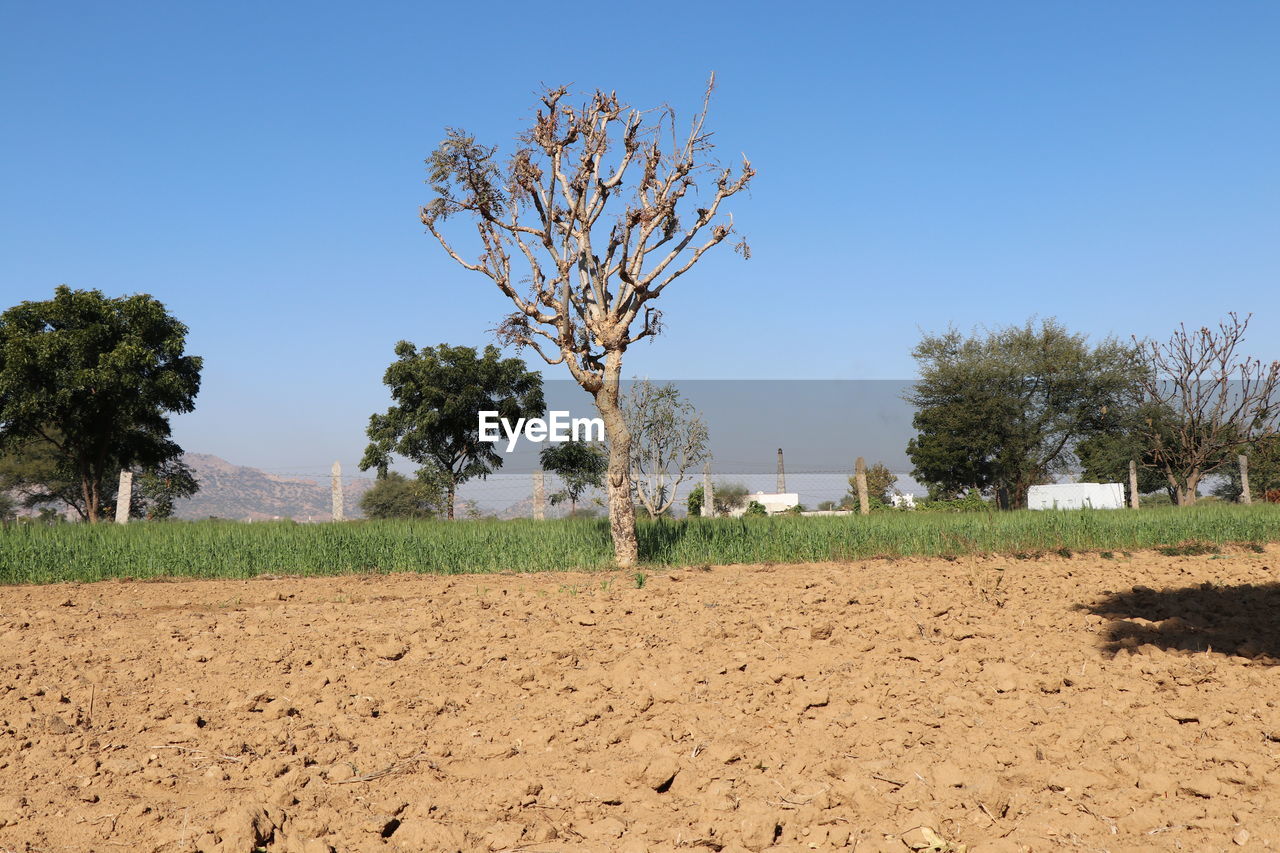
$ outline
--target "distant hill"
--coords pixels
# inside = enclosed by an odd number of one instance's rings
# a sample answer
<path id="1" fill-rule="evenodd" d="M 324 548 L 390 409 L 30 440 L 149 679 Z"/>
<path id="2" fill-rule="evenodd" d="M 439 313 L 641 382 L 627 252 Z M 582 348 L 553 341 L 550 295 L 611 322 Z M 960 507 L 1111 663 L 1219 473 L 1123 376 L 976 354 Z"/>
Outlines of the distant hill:
<path id="1" fill-rule="evenodd" d="M 186 453 L 182 460 L 193 469 L 201 488 L 194 497 L 177 502 L 174 516 L 184 519 L 202 519 L 214 517 L 238 520 L 261 520 L 288 518 L 300 521 L 331 521 L 331 494 L 328 480 L 274 475 L 255 468 L 235 465 L 221 458 L 208 454 Z M 373 483 L 372 478 L 347 478 L 344 483 L 344 512 L 347 519 L 360 517 L 359 498 Z"/>

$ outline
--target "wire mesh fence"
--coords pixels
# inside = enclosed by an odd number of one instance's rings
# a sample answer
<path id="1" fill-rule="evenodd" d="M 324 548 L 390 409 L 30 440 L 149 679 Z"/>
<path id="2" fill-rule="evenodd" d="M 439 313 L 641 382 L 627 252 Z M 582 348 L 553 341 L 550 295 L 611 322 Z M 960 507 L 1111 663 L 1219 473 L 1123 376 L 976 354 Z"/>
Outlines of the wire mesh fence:
<path id="1" fill-rule="evenodd" d="M 195 471 L 202 488 L 194 497 L 178 502 L 176 516 L 187 519 L 219 518 L 251 521 L 289 518 L 301 522 L 332 521 L 332 476 L 327 465 L 273 469 L 237 468 L 233 471 L 202 471 L 198 464 Z M 785 471 L 783 483 L 779 483 L 777 471 L 739 466 L 722 468 L 712 467 L 709 476 L 713 491 L 746 491 L 748 501 L 755 495 L 789 494 L 806 510 L 830 509 L 841 504 L 857 503 L 852 481 L 853 467 L 841 470 L 834 465 L 828 468 Z M 501 472 L 471 480 L 459 486 L 455 507 L 456 518 L 537 518 L 535 472 Z M 542 517 L 553 518 L 570 514 L 571 508 L 579 514 L 605 514 L 605 491 L 589 487 L 573 506 L 562 494 L 565 485 L 555 474 L 544 472 Z M 371 474 L 343 474 L 339 477 L 345 519 L 362 518 L 361 498 L 378 481 Z M 673 499 L 670 514 L 678 517 L 687 513 L 688 494 L 704 482 L 701 468 L 667 480 L 667 488 Z M 924 490 L 904 471 L 894 471 L 893 489 L 903 494 L 922 495 Z"/>

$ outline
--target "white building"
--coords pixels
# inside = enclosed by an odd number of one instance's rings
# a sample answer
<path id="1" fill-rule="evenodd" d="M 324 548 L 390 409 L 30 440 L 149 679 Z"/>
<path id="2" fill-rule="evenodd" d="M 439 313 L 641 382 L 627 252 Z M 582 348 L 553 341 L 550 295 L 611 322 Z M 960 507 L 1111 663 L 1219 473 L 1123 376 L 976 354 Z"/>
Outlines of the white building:
<path id="1" fill-rule="evenodd" d="M 1124 486 L 1118 483 L 1075 483 L 1031 486 L 1028 492 L 1027 505 L 1029 509 L 1038 510 L 1063 509 L 1120 509 L 1124 507 L 1125 499 Z"/>
<path id="2" fill-rule="evenodd" d="M 747 494 L 741 507 L 730 510 L 729 517 L 739 517 L 743 515 L 752 501 L 760 503 L 770 515 L 786 512 L 799 505 L 799 493 L 769 493 L 757 492 Z"/>

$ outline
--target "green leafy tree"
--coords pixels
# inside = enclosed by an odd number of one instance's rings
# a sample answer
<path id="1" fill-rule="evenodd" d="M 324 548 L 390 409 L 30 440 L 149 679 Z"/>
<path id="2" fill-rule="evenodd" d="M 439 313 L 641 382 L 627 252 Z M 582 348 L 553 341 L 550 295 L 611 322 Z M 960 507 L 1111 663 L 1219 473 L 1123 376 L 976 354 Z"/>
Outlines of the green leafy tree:
<path id="1" fill-rule="evenodd" d="M 913 422 L 918 434 L 907 447 L 916 480 L 927 485 L 932 499 L 953 498 L 972 489 L 993 494 L 1000 509 L 1024 507 L 1030 486 L 1048 481 L 1069 468 L 1077 443 L 1104 428 L 1103 413 L 1127 400 L 1138 379 L 1134 348 L 1109 339 L 1094 347 L 1050 318 L 1037 327 L 1033 322 L 967 338 L 954 330 L 938 335 L 926 335 L 913 351 L 922 377 L 906 399 L 918 408 Z"/>
<path id="2" fill-rule="evenodd" d="M 436 516 L 444 504 L 445 498 L 441 480 L 434 471 L 428 469 L 412 479 L 395 471 L 380 473 L 373 486 L 362 495 L 360 501 L 361 511 L 367 519 L 424 519 Z"/>
<path id="3" fill-rule="evenodd" d="M 675 383 L 655 384 L 646 379 L 634 383 L 622 401 L 624 419 L 630 436 L 630 480 L 637 499 L 652 517 L 659 517 L 670 511 L 680 484 L 699 466 L 710 458 L 708 430 L 700 414 L 680 394 Z"/>
<path id="4" fill-rule="evenodd" d="M 1172 427 L 1174 415 L 1170 410 L 1148 404 L 1121 404 L 1103 414 L 1106 428 L 1080 441 L 1075 451 L 1083 480 L 1087 482 L 1117 482 L 1129 486 L 1129 464 L 1131 460 L 1137 463 L 1138 493 L 1144 495 L 1158 492 L 1167 493 L 1171 501 L 1176 499 L 1176 492 L 1165 475 L 1156 469 L 1152 447 L 1144 436 L 1148 429 L 1161 429 L 1172 441 Z"/>
<path id="5" fill-rule="evenodd" d="M 1260 439 L 1240 450 L 1248 459 L 1250 490 L 1253 501 L 1260 502 L 1269 493 L 1280 489 L 1280 435 L 1274 434 Z M 1238 464 L 1227 464 L 1220 469 L 1221 480 L 1212 491 L 1213 495 L 1228 501 L 1239 502 L 1243 494 L 1242 481 Z M 1231 459 L 1237 459 L 1239 454 L 1234 454 Z"/>
<path id="6" fill-rule="evenodd" d="M 145 293 L 110 299 L 97 290 L 73 290 L 65 285 L 57 287 L 52 300 L 23 302 L 0 315 L 0 446 L 10 451 L 42 438 L 57 461 L 58 483 L 73 482 L 78 495 L 67 502 L 87 521 L 97 523 L 121 469 L 158 469 L 180 457 L 183 451 L 170 437 L 169 413 L 191 412 L 200 384 L 201 358 L 184 354 L 187 328 L 166 312 L 164 305 Z"/>
<path id="7" fill-rule="evenodd" d="M 896 475 L 884 463 L 878 462 L 866 468 L 865 473 L 869 498 L 885 504 L 891 504 L 893 491 L 898 479 Z M 858 497 L 856 476 L 850 476 L 848 480 L 849 490 L 842 500 L 842 505 L 848 507 L 856 507 L 858 503 Z"/>
<path id="8" fill-rule="evenodd" d="M 687 513 L 689 517 L 696 517 L 701 515 L 703 506 L 705 502 L 705 491 L 701 483 L 693 488 L 687 496 L 686 501 Z"/>
<path id="9" fill-rule="evenodd" d="M 52 504 L 58 504 L 74 509 L 83 517 L 83 507 L 76 504 L 83 501 L 83 494 L 74 473 L 52 443 L 41 437 L 11 440 L 0 454 L 0 491 L 11 494 L 22 508 L 29 509 Z M 104 491 L 114 489 L 114 483 L 108 482 L 103 484 Z M 58 435 L 56 428 L 48 427 L 48 433 Z M 112 492 L 110 503 L 114 503 L 114 492 Z"/>
<path id="10" fill-rule="evenodd" d="M 713 489 L 713 499 L 715 514 L 720 515 L 726 515 L 735 510 L 743 507 L 746 503 L 746 499 L 749 492 L 746 486 L 740 483 L 728 483 L 724 484 L 716 484 Z"/>
<path id="11" fill-rule="evenodd" d="M 87 517 L 79 481 L 53 443 L 42 437 L 14 443 L 8 451 L 0 454 L 0 490 L 12 493 L 24 509 L 61 505 L 72 509 L 82 518 Z M 171 458 L 152 468 L 134 467 L 134 483 L 131 496 L 130 517 L 154 520 L 171 518 L 177 500 L 194 495 L 200 488 L 191 468 L 178 458 Z M 101 486 L 100 515 L 113 516 L 117 502 L 118 477 L 105 479 Z M 50 427 L 49 433 L 56 436 L 58 431 Z"/>
<path id="12" fill-rule="evenodd" d="M 134 488 L 131 515 L 149 520 L 163 520 L 172 518 L 177 500 L 190 497 L 198 492 L 199 484 L 192 469 L 180 460 L 172 459 L 156 467 L 135 472 Z"/>
<path id="13" fill-rule="evenodd" d="M 578 502 L 585 491 L 590 488 L 601 488 L 608 465 L 608 455 L 606 450 L 595 442 L 570 441 L 550 444 L 540 452 L 540 461 L 542 468 L 554 474 L 561 480 L 562 488 L 549 496 L 553 505 L 569 500 L 571 515 L 578 515 Z"/>
<path id="14" fill-rule="evenodd" d="M 394 453 L 439 472 L 444 487 L 447 518 L 453 519 L 457 487 L 474 478 L 486 478 L 504 462 L 493 444 L 480 440 L 479 412 L 492 411 L 514 424 L 518 419 L 540 416 L 544 410 L 541 374 L 529 370 L 521 358 L 502 358 L 498 348 L 488 345 L 481 355 L 472 347 L 441 345 L 417 349 L 411 342 L 401 340 L 395 347 L 397 358 L 383 375 L 395 404 L 383 414 L 372 414 L 367 431 L 370 441 L 360 464 L 361 470 L 377 469 L 380 474 L 387 471 Z"/>

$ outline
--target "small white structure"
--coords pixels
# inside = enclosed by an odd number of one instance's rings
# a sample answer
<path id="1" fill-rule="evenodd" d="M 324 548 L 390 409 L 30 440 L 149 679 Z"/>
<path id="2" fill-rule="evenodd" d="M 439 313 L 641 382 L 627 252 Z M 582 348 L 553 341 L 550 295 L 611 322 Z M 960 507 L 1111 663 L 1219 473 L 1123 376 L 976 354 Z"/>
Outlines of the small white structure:
<path id="1" fill-rule="evenodd" d="M 895 493 L 891 497 L 892 507 L 897 508 L 904 507 L 908 509 L 915 509 L 914 495 L 910 494 Z"/>
<path id="2" fill-rule="evenodd" d="M 730 510 L 729 517 L 739 517 L 743 515 L 752 501 L 760 503 L 770 515 L 786 512 L 799 505 L 799 493 L 769 493 L 757 492 L 747 494 L 741 507 Z"/>
<path id="3" fill-rule="evenodd" d="M 1027 507 L 1033 510 L 1072 509 L 1120 509 L 1124 507 L 1125 495 L 1123 485 L 1118 483 L 1076 483 L 1031 486 L 1028 492 Z"/>

